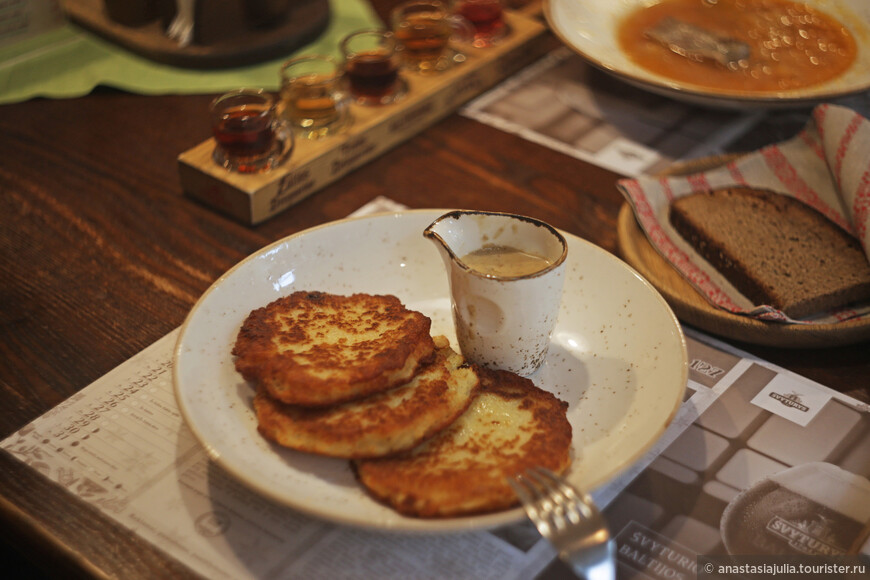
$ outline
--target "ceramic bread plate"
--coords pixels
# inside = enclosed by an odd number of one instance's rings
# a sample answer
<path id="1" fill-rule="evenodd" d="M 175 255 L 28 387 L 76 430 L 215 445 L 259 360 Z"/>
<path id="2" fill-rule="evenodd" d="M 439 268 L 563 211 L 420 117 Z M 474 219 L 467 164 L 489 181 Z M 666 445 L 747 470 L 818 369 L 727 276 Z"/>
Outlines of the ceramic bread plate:
<path id="1" fill-rule="evenodd" d="M 544 12 L 551 29 L 563 42 L 594 66 L 628 83 L 658 94 L 693 104 L 720 108 L 743 109 L 804 107 L 861 92 L 870 88 L 870 35 L 870 3 L 865 0 L 795 0 L 795 2 L 817 8 L 845 25 L 857 43 L 857 58 L 845 73 L 829 81 L 806 88 L 773 92 L 723 92 L 673 80 L 650 71 L 634 63 L 620 48 L 617 39 L 617 27 L 621 20 L 633 10 L 656 3 L 648 0 L 616 0 L 605 2 L 593 2 L 573 0 L 544 0 Z"/>
<path id="2" fill-rule="evenodd" d="M 181 330 L 174 356 L 174 381 L 179 407 L 188 425 L 214 462 L 246 485 L 274 501 L 319 518 L 360 527 L 409 532 L 449 532 L 488 528 L 524 520 L 520 508 L 486 515 L 432 520 L 405 517 L 372 499 L 356 481 L 348 461 L 305 454 L 273 445 L 258 434 L 252 406 L 253 389 L 235 370 L 231 351 L 241 324 L 250 311 L 297 290 L 317 290 L 340 294 L 356 293 L 391 294 L 432 319 L 432 334 L 444 334 L 456 345 L 446 271 L 435 244 L 423 237 L 423 230 L 445 211 L 418 210 L 343 220 L 310 229 L 277 242 L 248 257 L 217 280 L 192 309 Z M 629 266 L 601 248 L 565 233 L 569 246 L 563 299 L 546 363 L 531 378 L 539 386 L 569 403 L 568 417 L 573 427 L 573 463 L 567 477 L 582 489 L 593 490 L 611 480 L 638 459 L 665 431 L 681 402 L 687 381 L 687 356 L 681 326 L 661 295 Z"/>

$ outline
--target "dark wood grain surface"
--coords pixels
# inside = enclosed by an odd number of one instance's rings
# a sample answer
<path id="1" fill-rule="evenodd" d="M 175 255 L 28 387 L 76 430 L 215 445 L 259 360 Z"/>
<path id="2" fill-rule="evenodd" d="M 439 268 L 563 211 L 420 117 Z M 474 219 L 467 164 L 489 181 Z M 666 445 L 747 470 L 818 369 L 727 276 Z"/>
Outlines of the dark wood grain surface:
<path id="1" fill-rule="evenodd" d="M 101 89 L 85 97 L 65 100 L 38 99 L 0 107 L 0 382 L 0 437 L 6 437 L 179 326 L 202 291 L 236 262 L 274 240 L 315 225 L 342 218 L 380 194 L 412 207 L 455 207 L 510 211 L 534 216 L 617 253 L 616 220 L 622 200 L 613 183 L 620 176 L 455 114 L 277 217 L 257 227 L 241 225 L 184 196 L 178 183 L 176 155 L 209 137 L 205 110 L 213 95 L 148 97 Z M 102 578 L 189 578 L 191 572 L 6 454 L 0 452 L 0 540 L 4 561 L 28 576 Z M 734 344 L 765 359 L 865 401 L 870 401 L 870 342 L 847 347 L 802 351 Z M 376 0 L 376 9 L 384 16 L 394 1 Z M 554 566 L 544 574 L 551 579 L 568 573 Z"/>

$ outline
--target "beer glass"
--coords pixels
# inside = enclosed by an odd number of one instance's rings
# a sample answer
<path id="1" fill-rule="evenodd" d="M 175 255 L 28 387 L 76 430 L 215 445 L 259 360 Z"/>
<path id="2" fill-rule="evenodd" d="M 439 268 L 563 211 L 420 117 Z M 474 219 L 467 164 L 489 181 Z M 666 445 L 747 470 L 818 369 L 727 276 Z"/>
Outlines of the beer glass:
<path id="1" fill-rule="evenodd" d="M 785 555 L 838 556 L 850 553 L 860 538 L 862 531 L 870 521 L 870 481 L 830 463 L 814 462 L 792 467 L 768 477 L 740 493 L 727 506 L 719 523 L 725 548 L 733 555 Z"/>

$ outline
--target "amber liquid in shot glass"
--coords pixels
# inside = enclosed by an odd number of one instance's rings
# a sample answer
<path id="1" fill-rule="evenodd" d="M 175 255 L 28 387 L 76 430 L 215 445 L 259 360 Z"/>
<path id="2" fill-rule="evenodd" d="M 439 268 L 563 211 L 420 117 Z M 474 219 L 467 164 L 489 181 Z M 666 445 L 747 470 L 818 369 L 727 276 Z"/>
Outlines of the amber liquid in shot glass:
<path id="1" fill-rule="evenodd" d="M 473 31 L 470 23 L 452 14 L 446 4 L 438 0 L 409 0 L 394 8 L 391 13 L 392 29 L 398 42 L 403 66 L 413 71 L 421 73 L 435 73 L 443 71 L 452 65 L 452 51 L 449 46 L 451 38 L 455 34 L 466 39 L 472 37 Z"/>
<path id="2" fill-rule="evenodd" d="M 452 32 L 448 22 L 429 18 L 425 16 L 409 16 L 396 27 L 396 37 L 402 44 L 404 48 L 403 58 L 412 66 L 417 67 L 424 63 L 434 62 L 441 58 L 447 47 Z"/>
<path id="3" fill-rule="evenodd" d="M 387 96 L 394 90 L 398 77 L 398 66 L 388 53 L 382 51 L 369 51 L 356 54 L 347 64 L 346 72 L 353 94 L 367 98 L 377 99 Z"/>
<path id="4" fill-rule="evenodd" d="M 288 113 L 294 118 L 306 120 L 305 126 L 317 126 L 323 123 L 331 121 L 337 114 L 336 100 L 329 93 L 321 89 L 318 82 L 314 80 L 309 84 L 293 87 L 287 100 Z"/>
<path id="5" fill-rule="evenodd" d="M 228 156 L 243 161 L 253 160 L 268 153 L 274 147 L 275 135 L 267 107 L 256 105 L 245 105 L 226 108 L 220 114 L 213 131 L 216 142 Z"/>
<path id="6" fill-rule="evenodd" d="M 345 101 L 345 95 L 341 88 L 342 74 L 338 63 L 328 56 L 322 55 L 310 55 L 287 61 L 282 68 L 281 98 L 283 106 L 282 116 L 299 129 L 297 133 L 304 138 L 315 139 L 339 132 L 348 124 L 350 117 Z"/>
<path id="7" fill-rule="evenodd" d="M 508 33 L 508 27 L 504 17 L 504 12 L 501 0 L 456 0 L 453 5 L 455 13 L 471 23 L 474 29 L 474 37 L 472 44 L 479 48 L 490 46 L 502 39 Z"/>
<path id="8" fill-rule="evenodd" d="M 210 108 L 212 133 L 215 141 L 214 160 L 227 169 L 241 173 L 255 173 L 269 170 L 286 159 L 293 147 L 293 136 L 284 123 L 277 119 L 273 98 L 262 90 L 242 89 L 224 94 L 213 101 Z"/>
<path id="9" fill-rule="evenodd" d="M 344 73 L 350 93 L 358 104 L 367 105 L 383 105 L 393 103 L 405 94 L 407 87 L 399 72 L 399 61 L 396 49 L 396 40 L 392 32 L 383 30 L 365 30 L 350 35 L 342 41 L 341 47 L 345 57 Z"/>

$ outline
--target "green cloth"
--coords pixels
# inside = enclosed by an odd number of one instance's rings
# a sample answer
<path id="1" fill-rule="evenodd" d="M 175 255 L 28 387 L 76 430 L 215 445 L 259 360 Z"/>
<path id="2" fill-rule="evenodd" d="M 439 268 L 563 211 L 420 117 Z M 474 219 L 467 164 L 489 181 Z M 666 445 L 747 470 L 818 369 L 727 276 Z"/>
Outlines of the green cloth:
<path id="1" fill-rule="evenodd" d="M 174 67 L 150 61 L 74 25 L 69 24 L 8 46 L 0 47 L 0 104 L 19 102 L 35 97 L 70 98 L 86 95 L 99 85 L 108 86 L 135 93 L 152 95 L 165 94 L 209 94 L 241 87 L 256 87 L 274 91 L 279 87 L 280 65 L 294 54 L 313 53 L 338 55 L 338 42 L 347 34 L 362 28 L 382 26 L 381 22 L 366 0 L 330 0 L 331 18 L 328 27 L 318 39 L 294 52 L 278 59 L 240 68 L 216 70 L 197 70 Z"/>

